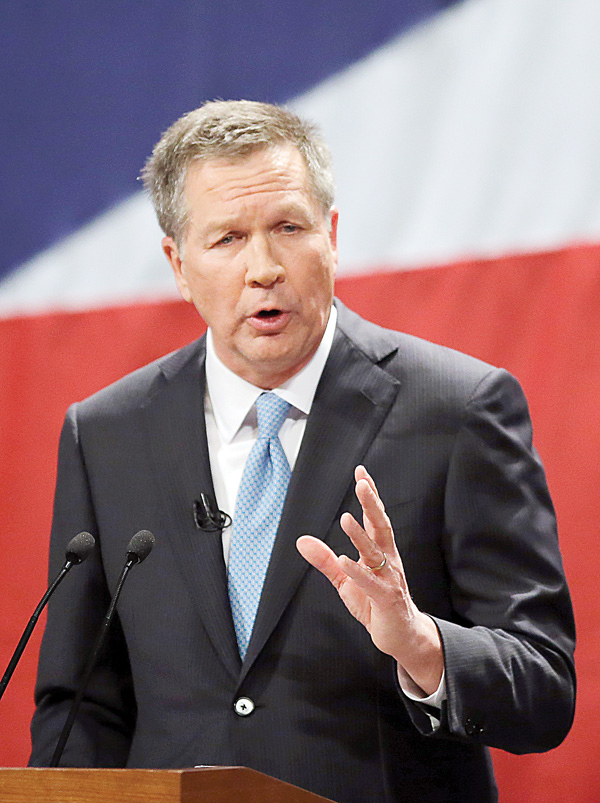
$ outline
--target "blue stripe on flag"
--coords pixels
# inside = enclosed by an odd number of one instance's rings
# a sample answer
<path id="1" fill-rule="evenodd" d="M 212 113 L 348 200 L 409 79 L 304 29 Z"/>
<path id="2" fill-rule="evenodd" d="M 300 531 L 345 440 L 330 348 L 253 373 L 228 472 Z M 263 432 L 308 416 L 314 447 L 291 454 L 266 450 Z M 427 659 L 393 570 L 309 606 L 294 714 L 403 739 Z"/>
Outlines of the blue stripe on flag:
<path id="1" fill-rule="evenodd" d="M 329 0 L 252 0 L 227 2 L 151 0 L 143 3 L 55 0 L 51 3 L 24 3 L 19 0 L 6 0 L 2 5 L 3 23 L 0 30 L 0 98 L 3 121 L 0 131 L 1 223 L 0 279 L 12 269 L 135 191 L 138 172 L 157 137 L 176 117 L 210 97 L 247 97 L 281 102 L 295 96 L 368 53 L 409 26 L 449 5 L 453 0 Z"/>

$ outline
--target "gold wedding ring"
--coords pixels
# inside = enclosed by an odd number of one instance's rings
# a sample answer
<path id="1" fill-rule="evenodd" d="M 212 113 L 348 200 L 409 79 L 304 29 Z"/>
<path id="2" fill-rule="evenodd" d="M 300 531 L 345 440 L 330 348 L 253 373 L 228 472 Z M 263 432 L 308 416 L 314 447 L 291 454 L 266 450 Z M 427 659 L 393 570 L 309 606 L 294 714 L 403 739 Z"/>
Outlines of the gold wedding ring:
<path id="1" fill-rule="evenodd" d="M 367 567 L 373 572 L 378 572 L 383 569 L 387 562 L 387 557 L 385 552 L 383 552 L 383 556 L 382 560 L 380 564 L 374 567 Z"/>

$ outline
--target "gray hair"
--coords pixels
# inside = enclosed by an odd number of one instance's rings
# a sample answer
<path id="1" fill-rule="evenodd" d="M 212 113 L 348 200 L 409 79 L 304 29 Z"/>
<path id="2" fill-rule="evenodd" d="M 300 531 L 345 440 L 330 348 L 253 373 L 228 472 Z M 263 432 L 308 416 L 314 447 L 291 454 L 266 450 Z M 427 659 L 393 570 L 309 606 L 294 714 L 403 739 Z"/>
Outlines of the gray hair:
<path id="1" fill-rule="evenodd" d="M 331 155 L 316 126 L 280 106 L 247 100 L 233 101 L 208 101 L 207 103 L 183 116 L 168 128 L 156 145 L 141 174 L 146 190 L 150 193 L 161 229 L 181 247 L 188 220 L 184 191 L 188 167 L 191 163 L 215 158 L 242 159 L 258 150 L 283 143 L 290 143 L 296 147 L 306 163 L 309 186 L 326 216 L 334 201 L 334 184 Z"/>

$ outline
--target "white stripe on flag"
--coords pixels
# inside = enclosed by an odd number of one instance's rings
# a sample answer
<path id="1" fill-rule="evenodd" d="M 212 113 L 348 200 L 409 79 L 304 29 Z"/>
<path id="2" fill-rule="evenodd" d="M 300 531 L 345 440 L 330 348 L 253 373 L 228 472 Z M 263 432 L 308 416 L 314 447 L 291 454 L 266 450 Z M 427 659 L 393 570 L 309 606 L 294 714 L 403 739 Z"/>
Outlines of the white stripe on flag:
<path id="1" fill-rule="evenodd" d="M 466 257 L 551 249 L 575 242 L 600 240 L 600 46 L 600 3 L 596 0 L 468 0 L 375 52 L 370 57 L 324 83 L 295 103 L 295 109 L 319 122 L 333 148 L 340 213 L 340 274 L 360 272 L 376 267 L 412 267 L 451 262 Z"/>
<path id="2" fill-rule="evenodd" d="M 600 48 L 596 45 L 600 21 L 599 0 L 466 0 L 330 79 L 292 104 L 298 111 L 320 123 L 334 152 L 340 211 L 340 275 L 446 263 L 463 258 L 559 248 L 574 242 L 600 242 Z M 138 194 L 25 265 L 0 286 L 0 315 L 90 307 L 174 297 L 176 293 L 170 271 L 160 250 L 160 233 L 146 198 Z"/>

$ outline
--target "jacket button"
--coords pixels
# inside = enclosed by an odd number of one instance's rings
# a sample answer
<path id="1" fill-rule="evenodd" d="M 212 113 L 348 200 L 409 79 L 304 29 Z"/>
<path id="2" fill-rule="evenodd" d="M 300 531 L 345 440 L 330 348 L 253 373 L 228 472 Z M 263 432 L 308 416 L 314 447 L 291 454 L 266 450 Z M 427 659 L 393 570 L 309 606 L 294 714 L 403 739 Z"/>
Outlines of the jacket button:
<path id="1" fill-rule="evenodd" d="M 485 730 L 485 726 L 482 722 L 477 719 L 472 717 L 468 717 L 465 721 L 464 728 L 465 726 L 465 732 L 470 736 L 477 736 L 482 734 Z"/>
<path id="2" fill-rule="evenodd" d="M 240 697 L 235 701 L 234 706 L 234 710 L 236 714 L 242 717 L 248 716 L 253 712 L 255 708 L 255 704 L 250 698 L 244 697 Z"/>

